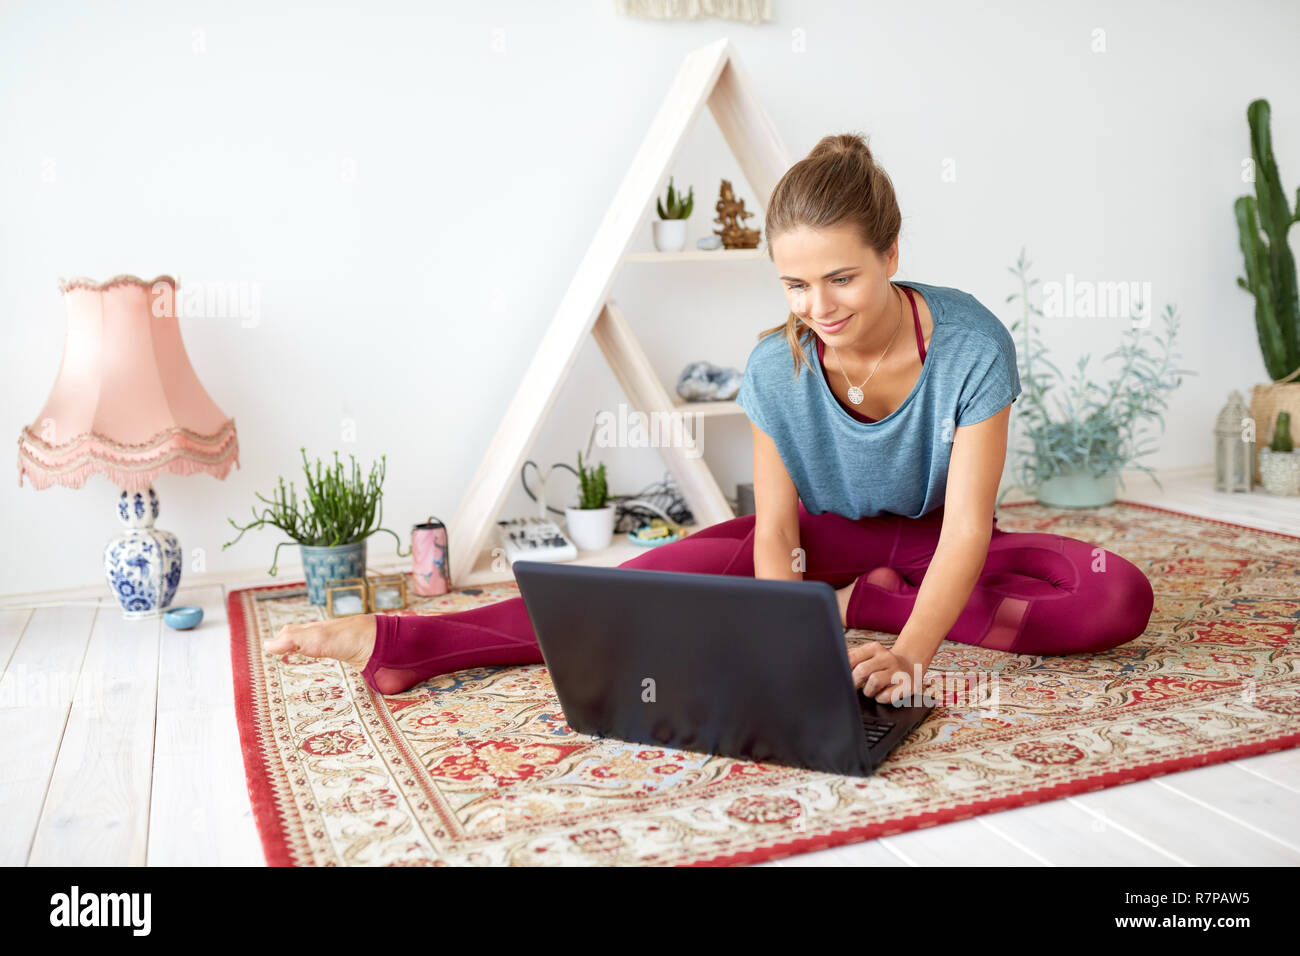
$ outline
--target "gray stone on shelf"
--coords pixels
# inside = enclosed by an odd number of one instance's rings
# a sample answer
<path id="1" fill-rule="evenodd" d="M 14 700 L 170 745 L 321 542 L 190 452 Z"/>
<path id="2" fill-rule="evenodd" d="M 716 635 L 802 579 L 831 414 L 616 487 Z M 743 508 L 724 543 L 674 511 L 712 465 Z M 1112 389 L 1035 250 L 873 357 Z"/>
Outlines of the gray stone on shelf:
<path id="1" fill-rule="evenodd" d="M 706 361 L 697 361 L 688 365 L 681 374 L 676 385 L 677 394 L 686 401 L 730 401 L 738 394 L 743 377 L 743 371 L 730 367 L 725 368 Z"/>

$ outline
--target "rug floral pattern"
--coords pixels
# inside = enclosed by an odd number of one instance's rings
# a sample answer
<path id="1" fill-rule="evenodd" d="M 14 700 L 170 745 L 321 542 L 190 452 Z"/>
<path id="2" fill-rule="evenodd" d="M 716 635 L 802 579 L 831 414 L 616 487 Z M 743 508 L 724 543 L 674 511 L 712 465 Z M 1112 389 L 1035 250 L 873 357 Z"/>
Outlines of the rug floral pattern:
<path id="1" fill-rule="evenodd" d="M 1090 541 L 1135 562 L 1153 582 L 1156 607 L 1143 636 L 1106 653 L 1057 657 L 1016 655 L 944 641 L 931 664 L 925 683 L 940 708 L 908 737 L 871 778 L 850 777 L 581 735 L 568 728 L 544 665 L 470 669 L 447 674 L 388 698 L 373 693 L 358 672 L 336 661 L 260 651 L 261 640 L 288 622 L 320 618 L 300 584 L 231 592 L 228 598 L 238 713 L 249 787 L 268 862 L 277 865 L 669 865 L 750 863 L 844 844 L 1119 784 L 1167 772 L 1300 745 L 1300 648 L 1300 539 L 1122 502 L 1099 509 L 1067 513 L 1032 504 L 1004 507 L 998 521 L 1003 530 L 1049 532 Z M 404 613 L 436 614 L 488 604 L 519 595 L 510 582 L 412 600 Z M 895 636 L 851 629 L 849 644 Z"/>

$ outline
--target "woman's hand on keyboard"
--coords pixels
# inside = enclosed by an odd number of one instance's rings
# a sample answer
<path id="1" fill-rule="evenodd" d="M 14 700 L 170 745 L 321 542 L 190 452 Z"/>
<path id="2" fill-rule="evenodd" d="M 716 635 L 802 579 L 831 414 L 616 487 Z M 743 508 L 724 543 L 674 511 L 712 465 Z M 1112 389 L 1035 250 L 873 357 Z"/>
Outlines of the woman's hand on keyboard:
<path id="1" fill-rule="evenodd" d="M 877 642 L 869 642 L 849 650 L 849 663 L 856 688 L 861 688 L 865 696 L 874 697 L 878 702 L 889 703 L 911 695 L 920 685 L 920 681 L 924 668 Z"/>

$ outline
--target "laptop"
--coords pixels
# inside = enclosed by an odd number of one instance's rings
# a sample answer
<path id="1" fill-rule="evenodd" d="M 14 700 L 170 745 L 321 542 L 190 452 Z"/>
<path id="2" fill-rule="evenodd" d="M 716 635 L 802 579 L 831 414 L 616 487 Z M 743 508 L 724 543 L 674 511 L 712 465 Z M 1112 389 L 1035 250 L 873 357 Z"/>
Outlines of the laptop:
<path id="1" fill-rule="evenodd" d="M 827 582 L 760 579 L 754 577 L 516 560 L 512 568 L 568 725 L 578 733 L 854 776 L 869 776 L 904 738 L 934 710 L 935 704 L 908 698 L 903 706 L 878 703 L 854 687 L 835 591 Z"/>

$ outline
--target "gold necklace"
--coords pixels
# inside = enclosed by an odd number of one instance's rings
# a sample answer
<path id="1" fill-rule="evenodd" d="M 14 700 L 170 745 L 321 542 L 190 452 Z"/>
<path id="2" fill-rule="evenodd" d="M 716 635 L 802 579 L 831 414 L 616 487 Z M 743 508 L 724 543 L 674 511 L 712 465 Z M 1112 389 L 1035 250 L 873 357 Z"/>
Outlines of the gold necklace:
<path id="1" fill-rule="evenodd" d="M 863 387 L 868 383 L 891 346 L 901 327 L 904 315 L 902 299 L 900 295 L 900 317 L 899 322 L 891 339 L 872 371 L 860 386 L 853 385 L 849 379 L 836 349 L 832 346 L 833 351 L 849 386 L 848 393 L 849 400 L 855 405 L 860 405 L 864 399 Z"/>

